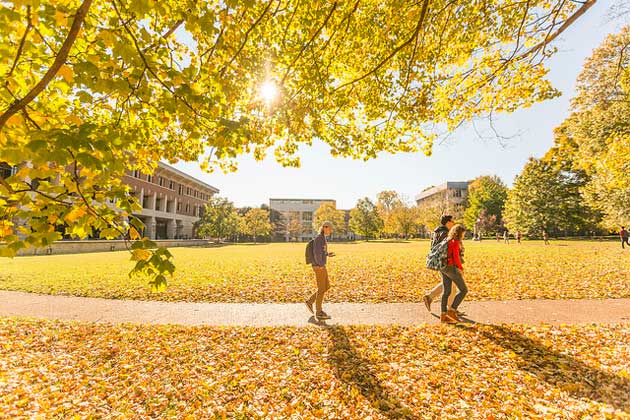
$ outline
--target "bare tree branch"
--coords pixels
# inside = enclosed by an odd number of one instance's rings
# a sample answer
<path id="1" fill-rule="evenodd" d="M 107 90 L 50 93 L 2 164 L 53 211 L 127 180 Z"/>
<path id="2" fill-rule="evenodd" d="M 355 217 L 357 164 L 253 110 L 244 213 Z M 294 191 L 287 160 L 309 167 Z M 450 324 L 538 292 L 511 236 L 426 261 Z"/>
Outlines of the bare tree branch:
<path id="1" fill-rule="evenodd" d="M 29 32 L 32 27 L 31 18 L 31 8 L 30 4 L 27 8 L 27 26 L 23 35 L 20 42 L 13 64 L 6 76 L 7 82 L 8 84 L 8 79 L 12 74 L 18 63 L 21 56 L 26 39 Z"/>
<path id="2" fill-rule="evenodd" d="M 428 10 L 429 0 L 424 0 L 422 9 L 421 14 L 413 34 L 410 38 L 397 47 L 384 59 L 376 66 L 374 68 L 363 75 L 349 82 L 342 84 L 334 90 L 339 90 L 349 85 L 351 85 L 365 79 L 376 72 L 386 64 L 390 60 L 400 51 L 413 42 L 417 37 L 422 27 Z"/>

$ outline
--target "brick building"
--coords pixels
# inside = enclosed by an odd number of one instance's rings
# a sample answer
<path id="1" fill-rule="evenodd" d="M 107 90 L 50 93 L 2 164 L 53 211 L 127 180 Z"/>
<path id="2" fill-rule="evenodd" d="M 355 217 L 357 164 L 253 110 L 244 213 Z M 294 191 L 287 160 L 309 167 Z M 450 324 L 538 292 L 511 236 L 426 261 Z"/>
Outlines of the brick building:
<path id="1" fill-rule="evenodd" d="M 204 205 L 213 195 L 219 193 L 218 189 L 172 167 L 160 162 L 153 175 L 145 175 L 137 171 L 126 174 L 122 181 L 133 188 L 133 193 L 143 208 L 141 213 L 133 214 L 145 223 L 145 235 L 152 239 L 186 239 L 195 237 L 194 224 L 200 217 Z"/>

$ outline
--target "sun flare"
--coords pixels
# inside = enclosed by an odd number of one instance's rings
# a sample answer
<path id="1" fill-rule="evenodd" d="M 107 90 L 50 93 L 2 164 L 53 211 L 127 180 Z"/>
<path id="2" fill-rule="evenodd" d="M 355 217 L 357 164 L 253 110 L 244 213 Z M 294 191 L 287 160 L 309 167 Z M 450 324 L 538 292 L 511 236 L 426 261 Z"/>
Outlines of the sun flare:
<path id="1" fill-rule="evenodd" d="M 266 103 L 270 103 L 274 101 L 278 95 L 278 89 L 273 81 L 267 81 L 260 87 L 260 96 Z"/>

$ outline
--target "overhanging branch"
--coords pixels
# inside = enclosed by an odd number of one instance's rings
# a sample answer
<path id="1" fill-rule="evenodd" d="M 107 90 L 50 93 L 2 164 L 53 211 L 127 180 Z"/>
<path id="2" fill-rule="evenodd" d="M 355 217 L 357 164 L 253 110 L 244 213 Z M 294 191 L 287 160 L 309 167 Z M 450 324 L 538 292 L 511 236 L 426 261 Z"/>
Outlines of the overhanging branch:
<path id="1" fill-rule="evenodd" d="M 0 133 L 10 117 L 24 108 L 44 90 L 57 73 L 66 60 L 71 48 L 77 37 L 93 0 L 84 0 L 77 12 L 69 32 L 53 63 L 41 80 L 27 94 L 24 98 L 14 103 L 0 115 Z"/>

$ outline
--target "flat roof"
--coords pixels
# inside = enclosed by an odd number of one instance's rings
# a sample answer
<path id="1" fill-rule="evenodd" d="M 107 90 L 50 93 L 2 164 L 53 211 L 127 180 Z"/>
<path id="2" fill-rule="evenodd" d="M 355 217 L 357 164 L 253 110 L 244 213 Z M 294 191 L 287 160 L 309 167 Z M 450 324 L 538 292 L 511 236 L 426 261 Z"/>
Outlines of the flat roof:
<path id="1" fill-rule="evenodd" d="M 208 184 L 169 165 L 160 161 L 158 163 L 158 167 L 173 172 L 178 175 L 192 182 L 198 183 L 211 190 L 215 193 L 219 193 L 220 190 Z"/>
<path id="2" fill-rule="evenodd" d="M 431 196 L 439 192 L 449 189 L 467 189 L 471 181 L 458 181 L 452 182 L 451 181 L 435 186 L 434 186 L 424 190 L 420 193 L 416 195 L 415 199 L 418 200 Z"/>

